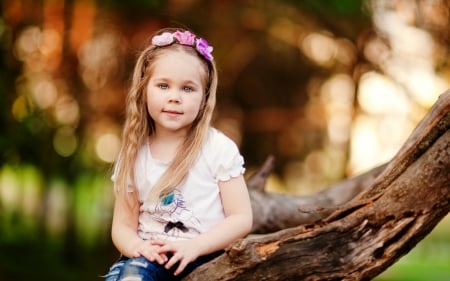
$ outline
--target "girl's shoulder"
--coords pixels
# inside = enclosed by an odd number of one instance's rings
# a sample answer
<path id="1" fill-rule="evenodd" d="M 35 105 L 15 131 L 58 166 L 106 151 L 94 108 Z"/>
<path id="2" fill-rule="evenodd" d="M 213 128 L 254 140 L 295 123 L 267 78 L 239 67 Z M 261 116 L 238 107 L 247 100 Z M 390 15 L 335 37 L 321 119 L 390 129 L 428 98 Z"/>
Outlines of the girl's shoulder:
<path id="1" fill-rule="evenodd" d="M 221 131 L 215 128 L 211 127 L 209 130 L 205 146 L 207 148 L 214 148 L 214 150 L 221 149 L 221 148 L 226 149 L 233 148 L 237 149 L 237 146 L 235 142 Z"/>
<path id="2" fill-rule="evenodd" d="M 214 176 L 218 180 L 226 180 L 244 172 L 244 160 L 236 144 L 233 140 L 217 129 L 211 128 L 209 131 L 207 140 L 202 150 L 202 154 Z"/>

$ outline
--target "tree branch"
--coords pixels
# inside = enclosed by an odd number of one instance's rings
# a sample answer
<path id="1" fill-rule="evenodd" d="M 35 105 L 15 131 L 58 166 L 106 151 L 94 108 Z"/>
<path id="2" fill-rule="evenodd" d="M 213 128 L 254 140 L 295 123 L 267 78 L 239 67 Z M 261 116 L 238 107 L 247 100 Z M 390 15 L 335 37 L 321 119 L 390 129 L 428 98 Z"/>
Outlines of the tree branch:
<path id="1" fill-rule="evenodd" d="M 290 196 L 266 193 L 261 188 L 251 191 L 252 199 L 260 203 L 253 203 L 255 215 L 260 232 L 289 225 L 288 221 L 305 222 L 270 234 L 249 237 L 232 244 L 223 255 L 196 270 L 183 280 L 185 281 L 204 280 L 340 280 L 369 280 L 381 273 L 409 251 L 431 231 L 450 210 L 450 91 L 446 91 L 440 98 L 414 131 L 404 145 L 386 167 L 381 167 L 361 177 L 368 180 L 351 180 L 353 184 L 343 184 L 333 187 L 334 191 L 326 190 L 307 198 L 295 197 L 288 202 L 284 202 Z M 306 218 L 298 210 L 301 206 L 303 200 L 321 206 L 326 202 L 332 202 L 335 207 L 327 209 L 329 214 L 326 218 L 318 212 Z M 341 200 L 330 199 L 345 185 L 352 190 Z M 270 219 L 265 222 L 274 226 L 264 228 L 264 221 L 258 221 L 259 216 Z M 249 186 L 261 184 L 266 181 L 259 179 L 250 182 Z M 266 170 L 259 175 L 267 175 L 268 164 L 263 166 Z M 277 215 L 264 217 L 271 212 Z M 267 202 L 265 211 L 262 202 Z M 287 208 L 291 211 L 284 212 L 282 208 Z M 356 196 L 357 190 L 364 190 Z M 272 202 L 283 202 L 283 204 L 276 204 Z M 294 205 L 298 209 L 293 213 Z"/>

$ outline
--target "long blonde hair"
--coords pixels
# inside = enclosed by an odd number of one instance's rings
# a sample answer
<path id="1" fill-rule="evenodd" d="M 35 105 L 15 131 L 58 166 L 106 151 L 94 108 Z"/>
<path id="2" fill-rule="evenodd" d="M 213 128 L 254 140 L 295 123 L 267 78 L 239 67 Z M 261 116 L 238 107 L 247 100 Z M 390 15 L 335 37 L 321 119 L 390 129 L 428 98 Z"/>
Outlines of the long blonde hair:
<path id="1" fill-rule="evenodd" d="M 134 172 L 135 162 L 140 148 L 148 141 L 148 137 L 155 132 L 154 121 L 147 111 L 146 90 L 148 82 L 151 76 L 154 62 L 168 49 L 186 52 L 195 56 L 201 61 L 205 69 L 204 87 L 205 91 L 199 113 L 189 129 L 188 135 L 166 171 L 152 189 L 147 200 L 154 201 L 171 193 L 186 177 L 190 169 L 196 160 L 208 133 L 216 102 L 216 94 L 218 77 L 214 61 L 207 60 L 191 46 L 185 46 L 176 43 L 168 46 L 160 47 L 150 45 L 141 52 L 137 60 L 132 77 L 132 83 L 126 99 L 126 118 L 122 135 L 122 143 L 118 159 L 115 164 L 116 177 L 115 184 L 116 193 L 128 199 L 133 198 L 139 198 L 137 189 L 135 185 Z M 158 31 L 155 35 L 167 32 L 183 31 L 185 30 L 169 28 Z M 134 194 L 130 195 L 129 190 L 131 184 Z"/>

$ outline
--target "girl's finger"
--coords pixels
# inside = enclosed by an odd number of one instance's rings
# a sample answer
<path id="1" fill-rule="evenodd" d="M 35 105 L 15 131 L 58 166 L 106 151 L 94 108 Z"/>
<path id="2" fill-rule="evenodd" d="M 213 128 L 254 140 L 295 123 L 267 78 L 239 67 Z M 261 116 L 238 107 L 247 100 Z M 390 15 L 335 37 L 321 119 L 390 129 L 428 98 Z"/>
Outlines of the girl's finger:
<path id="1" fill-rule="evenodd" d="M 161 265 L 162 265 L 167 262 L 167 257 L 164 255 L 155 254 L 157 258 L 156 259 L 157 262 Z"/>
<path id="2" fill-rule="evenodd" d="M 161 256 L 163 260 L 163 263 L 166 263 L 168 260 L 167 255 L 164 253 L 160 253 L 159 256 Z"/>
<path id="3" fill-rule="evenodd" d="M 173 252 L 175 250 L 171 245 L 165 244 L 167 245 L 164 245 L 157 249 L 157 253 L 161 254 L 162 253 Z"/>
<path id="4" fill-rule="evenodd" d="M 132 256 L 133 257 L 137 257 L 141 256 L 141 253 L 137 250 L 135 251 L 134 252 Z"/>
<path id="5" fill-rule="evenodd" d="M 162 265 L 163 264 L 167 261 L 167 259 L 165 255 L 160 255 L 157 253 L 149 251 L 151 252 L 146 251 L 148 252 L 142 255 L 147 259 L 152 262 L 156 262 Z"/>
<path id="6" fill-rule="evenodd" d="M 152 262 L 155 260 L 151 253 L 149 253 L 147 251 L 143 252 L 140 254 L 148 260 Z"/>
<path id="7" fill-rule="evenodd" d="M 169 269 L 181 259 L 177 254 L 176 254 L 172 256 L 166 264 L 165 267 L 167 269 Z"/>
<path id="8" fill-rule="evenodd" d="M 187 265 L 187 261 L 186 263 L 185 259 L 182 259 L 178 267 L 174 273 L 175 276 L 179 275 L 184 270 Z"/>

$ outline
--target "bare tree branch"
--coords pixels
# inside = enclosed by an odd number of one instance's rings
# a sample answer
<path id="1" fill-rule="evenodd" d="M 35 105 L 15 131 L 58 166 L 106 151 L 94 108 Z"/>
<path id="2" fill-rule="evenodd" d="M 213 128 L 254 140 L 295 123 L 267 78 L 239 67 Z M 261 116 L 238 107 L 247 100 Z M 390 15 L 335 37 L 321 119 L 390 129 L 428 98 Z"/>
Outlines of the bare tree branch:
<path id="1" fill-rule="evenodd" d="M 273 159 L 269 158 L 259 173 L 248 180 L 251 191 L 255 216 L 255 231 L 260 232 L 281 229 L 277 232 L 249 237 L 236 242 L 222 255 L 207 264 L 200 267 L 183 280 L 210 280 L 370 280 L 385 270 L 408 252 L 431 231 L 450 210 L 450 91 L 446 91 L 439 99 L 396 155 L 386 166 L 379 167 L 359 177 L 350 180 L 308 197 L 294 197 L 286 195 L 265 193 L 261 185 L 265 184 Z M 313 206 L 308 212 L 301 212 L 304 203 Z"/>

